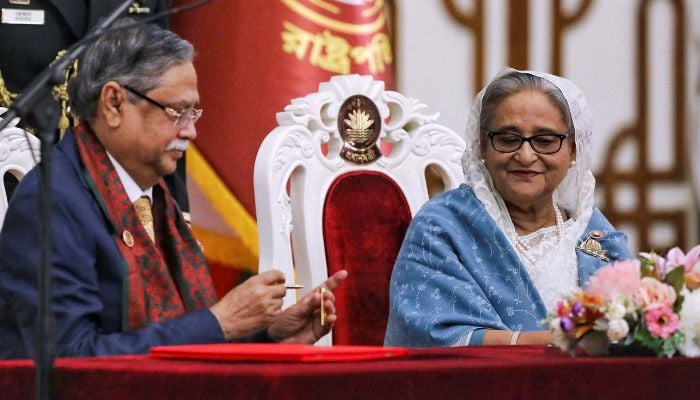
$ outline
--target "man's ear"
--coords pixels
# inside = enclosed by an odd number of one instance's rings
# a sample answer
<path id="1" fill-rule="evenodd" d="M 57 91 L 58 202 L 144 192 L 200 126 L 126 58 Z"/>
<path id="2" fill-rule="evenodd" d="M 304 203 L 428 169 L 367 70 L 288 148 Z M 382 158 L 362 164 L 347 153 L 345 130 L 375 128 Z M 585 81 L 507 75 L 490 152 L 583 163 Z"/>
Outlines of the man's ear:
<path id="1" fill-rule="evenodd" d="M 124 91 L 120 85 L 112 80 L 103 85 L 100 94 L 100 99 L 97 112 L 98 117 L 101 115 L 107 126 L 111 128 L 117 128 L 121 125 L 123 116 L 123 109 L 124 105 L 128 100 Z"/>

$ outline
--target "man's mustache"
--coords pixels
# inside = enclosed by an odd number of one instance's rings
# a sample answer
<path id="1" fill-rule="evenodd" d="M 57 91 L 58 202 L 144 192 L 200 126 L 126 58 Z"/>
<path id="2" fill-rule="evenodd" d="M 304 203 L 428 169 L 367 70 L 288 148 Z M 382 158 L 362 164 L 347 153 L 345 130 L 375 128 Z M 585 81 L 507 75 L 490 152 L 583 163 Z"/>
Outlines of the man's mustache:
<path id="1" fill-rule="evenodd" d="M 172 141 L 166 146 L 165 151 L 171 151 L 175 150 L 184 152 L 188 148 L 189 142 L 189 140 L 181 139 L 175 139 Z"/>

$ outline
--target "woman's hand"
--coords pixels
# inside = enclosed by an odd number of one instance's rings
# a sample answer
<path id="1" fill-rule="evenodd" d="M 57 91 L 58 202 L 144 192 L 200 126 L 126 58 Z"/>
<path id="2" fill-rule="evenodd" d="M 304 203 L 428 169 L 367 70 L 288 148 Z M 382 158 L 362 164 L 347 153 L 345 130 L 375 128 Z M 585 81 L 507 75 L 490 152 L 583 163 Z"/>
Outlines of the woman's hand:
<path id="1" fill-rule="evenodd" d="M 525 331 L 518 334 L 516 345 L 547 345 L 553 343 L 553 337 L 549 331 Z M 509 345 L 514 331 L 500 330 L 487 330 L 483 338 L 483 345 Z"/>

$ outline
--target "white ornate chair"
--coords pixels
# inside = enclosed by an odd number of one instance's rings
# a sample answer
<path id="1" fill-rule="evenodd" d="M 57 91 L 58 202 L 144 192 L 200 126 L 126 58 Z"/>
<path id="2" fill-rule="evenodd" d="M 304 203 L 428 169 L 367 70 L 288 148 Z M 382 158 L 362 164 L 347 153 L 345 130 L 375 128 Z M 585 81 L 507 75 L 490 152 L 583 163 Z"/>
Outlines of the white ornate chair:
<path id="1" fill-rule="evenodd" d="M 278 126 L 264 140 L 258 152 L 254 172 L 255 197 L 260 248 L 259 272 L 274 268 L 284 270 L 288 280 L 305 285 L 298 293 L 289 289 L 284 306 L 289 306 L 336 271 L 347 268 L 350 276 L 336 292 L 336 305 L 339 319 L 331 335 L 323 339 L 322 344 L 382 344 L 389 305 L 389 280 L 394 262 L 411 218 L 429 198 L 429 176 L 433 176 L 442 190 L 453 188 L 463 182 L 460 159 L 465 147 L 464 139 L 451 130 L 436 123 L 439 114 L 427 114 L 426 106 L 397 92 L 384 90 L 384 83 L 369 76 L 349 75 L 335 77 L 319 86 L 319 91 L 294 100 L 277 115 Z"/>
<path id="2" fill-rule="evenodd" d="M 8 200 L 7 191 L 5 187 L 4 178 L 7 173 L 13 175 L 17 180 L 21 180 L 28 171 L 33 168 L 35 164 L 35 160 L 39 160 L 39 154 L 40 142 L 38 138 L 30 134 L 25 136 L 24 130 L 14 127 L 14 123 L 10 123 L 6 128 L 0 131 L 0 227 L 1 229 L 8 206 Z"/>

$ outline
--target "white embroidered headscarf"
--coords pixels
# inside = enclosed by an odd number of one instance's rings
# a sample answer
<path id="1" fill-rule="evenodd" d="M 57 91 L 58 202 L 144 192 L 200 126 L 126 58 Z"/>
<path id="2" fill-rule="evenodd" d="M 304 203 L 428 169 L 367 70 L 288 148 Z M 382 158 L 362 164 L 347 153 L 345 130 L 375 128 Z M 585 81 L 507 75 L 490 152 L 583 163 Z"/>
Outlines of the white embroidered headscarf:
<path id="1" fill-rule="evenodd" d="M 575 248 L 579 239 L 583 234 L 589 222 L 593 209 L 595 180 L 591 171 L 591 142 L 592 128 L 591 113 L 583 93 L 570 81 L 554 75 L 533 71 L 519 71 L 509 68 L 505 68 L 497 74 L 492 81 L 513 72 L 522 72 L 543 78 L 557 86 L 566 98 L 574 129 L 576 152 L 576 165 L 568 170 L 567 174 L 553 195 L 554 202 L 568 211 L 574 221 L 563 233 L 563 237 L 549 252 L 552 256 L 543 257 L 537 264 L 549 264 L 556 260 L 568 260 L 575 263 Z M 482 101 L 486 87 L 475 97 L 468 120 L 466 131 L 466 149 L 462 161 L 466 183 L 471 186 L 478 198 L 514 247 L 518 235 L 503 200 L 494 187 L 489 172 L 481 161 L 480 144 L 480 119 L 482 108 Z M 539 268 L 547 268 L 547 265 L 538 265 Z"/>

